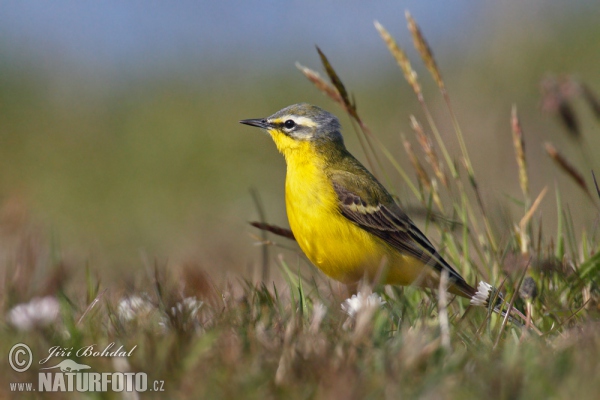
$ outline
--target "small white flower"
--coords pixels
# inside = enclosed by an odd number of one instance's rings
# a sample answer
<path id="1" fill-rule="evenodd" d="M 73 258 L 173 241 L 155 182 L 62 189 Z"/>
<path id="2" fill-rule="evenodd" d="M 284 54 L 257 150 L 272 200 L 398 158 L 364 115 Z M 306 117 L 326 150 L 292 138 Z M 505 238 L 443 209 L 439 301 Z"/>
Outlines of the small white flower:
<path id="1" fill-rule="evenodd" d="M 350 298 L 345 300 L 341 305 L 342 310 L 347 313 L 351 317 L 355 317 L 358 312 L 362 309 L 368 307 L 378 307 L 382 306 L 386 303 L 377 293 L 372 293 L 368 295 L 360 292 L 358 294 L 354 295 Z"/>
<path id="2" fill-rule="evenodd" d="M 488 304 L 492 287 L 491 285 L 481 280 L 478 285 L 478 289 L 475 295 L 471 298 L 470 303 L 475 306 L 487 306 Z"/>
<path id="3" fill-rule="evenodd" d="M 136 295 L 135 295 L 122 299 L 119 303 L 117 309 L 117 313 L 120 319 L 127 321 L 130 321 L 140 316 L 144 315 L 148 315 L 154 311 L 155 307 L 148 301 Z"/>
<path id="4" fill-rule="evenodd" d="M 8 314 L 7 317 L 8 322 L 18 329 L 24 331 L 28 331 L 35 327 L 40 327 L 48 325 L 57 319 L 60 311 L 60 305 L 57 299 L 51 296 L 40 298 L 34 298 L 27 303 L 20 304 L 11 309 Z"/>
<path id="5" fill-rule="evenodd" d="M 175 307 L 171 307 L 171 314 L 174 316 L 178 314 L 183 314 L 187 315 L 191 318 L 195 318 L 199 310 L 203 306 L 203 302 L 196 299 L 196 297 L 187 297 L 181 302 L 176 303 Z"/>

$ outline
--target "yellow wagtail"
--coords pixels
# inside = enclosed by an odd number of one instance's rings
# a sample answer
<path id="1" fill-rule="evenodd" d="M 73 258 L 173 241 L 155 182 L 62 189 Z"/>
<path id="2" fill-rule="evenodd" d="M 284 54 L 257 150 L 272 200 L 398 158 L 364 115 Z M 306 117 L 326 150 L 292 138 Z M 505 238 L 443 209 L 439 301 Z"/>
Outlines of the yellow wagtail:
<path id="1" fill-rule="evenodd" d="M 473 305 L 487 305 L 492 287 L 482 282 L 477 290 L 467 283 L 456 270 L 445 261 L 425 236 L 402 210 L 383 186 L 345 147 L 337 118 L 319 107 L 302 103 L 287 107 L 267 118 L 241 120 L 242 124 L 258 127 L 267 131 L 286 160 L 287 168 L 285 188 L 286 206 L 290 227 L 299 245 L 310 261 L 331 278 L 347 284 L 354 284 L 366 275 L 370 280 L 379 275 L 379 283 L 437 288 L 442 271 L 447 271 L 449 278 L 449 292 L 471 299 Z"/>

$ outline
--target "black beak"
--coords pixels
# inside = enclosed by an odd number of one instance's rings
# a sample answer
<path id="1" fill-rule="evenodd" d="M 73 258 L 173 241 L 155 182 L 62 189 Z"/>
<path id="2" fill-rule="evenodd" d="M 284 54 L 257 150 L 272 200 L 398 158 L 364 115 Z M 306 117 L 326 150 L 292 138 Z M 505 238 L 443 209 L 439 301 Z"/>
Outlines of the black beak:
<path id="1" fill-rule="evenodd" d="M 268 129 L 271 125 L 266 121 L 268 120 L 264 118 L 262 119 L 249 119 L 238 121 L 242 124 L 257 127 L 264 129 Z"/>

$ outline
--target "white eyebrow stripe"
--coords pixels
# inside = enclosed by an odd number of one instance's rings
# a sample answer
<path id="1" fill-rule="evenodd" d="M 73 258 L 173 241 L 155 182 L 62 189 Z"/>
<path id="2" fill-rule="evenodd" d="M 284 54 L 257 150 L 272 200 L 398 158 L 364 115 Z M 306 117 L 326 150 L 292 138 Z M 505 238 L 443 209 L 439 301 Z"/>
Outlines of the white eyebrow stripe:
<path id="1" fill-rule="evenodd" d="M 317 126 L 316 122 L 309 118 L 301 116 L 289 115 L 287 115 L 280 118 L 284 122 L 289 119 L 293 120 L 298 125 L 304 126 L 307 127 L 315 127 Z"/>

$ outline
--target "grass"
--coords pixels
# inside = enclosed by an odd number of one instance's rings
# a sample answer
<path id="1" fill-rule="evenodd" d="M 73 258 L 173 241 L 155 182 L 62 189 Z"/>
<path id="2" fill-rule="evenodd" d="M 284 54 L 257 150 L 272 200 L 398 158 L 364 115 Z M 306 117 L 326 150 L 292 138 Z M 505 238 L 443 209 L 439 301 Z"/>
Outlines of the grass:
<path id="1" fill-rule="evenodd" d="M 23 215 L 18 206 L 6 205 L 0 221 L 3 264 L 1 303 L 6 316 L 0 334 L 0 353 L 5 356 L 18 341 L 29 345 L 36 361 L 48 355 L 48 348 L 77 349 L 94 344 L 101 349 L 113 342 L 131 351 L 130 358 L 69 357 L 100 372 L 128 371 L 147 372 L 149 381 L 164 381 L 165 393 L 143 393 L 139 397 L 176 398 L 560 398 L 595 398 L 600 391 L 599 287 L 600 255 L 595 227 L 599 213 L 589 214 L 590 228 L 574 227 L 569 208 L 561 203 L 563 187 L 532 193 L 524 148 L 527 140 L 515 108 L 506 125 L 512 127 L 521 198 L 508 199 L 522 211 L 499 227 L 480 191 L 491 182 L 479 182 L 442 77 L 427 43 L 415 22 L 408 16 L 412 37 L 446 104 L 460 152 L 452 155 L 428 106 L 408 58 L 381 24 L 376 26 L 417 96 L 425 123 L 413 116 L 414 139 L 405 134 L 405 149 L 415 171 L 404 170 L 398 158 L 383 145 L 361 117 L 355 103 L 324 53 L 319 51 L 329 82 L 308 68 L 300 66 L 301 72 L 349 115 L 372 170 L 385 182 L 393 172 L 403 177 L 429 219 L 426 232 L 435 238 L 444 255 L 470 283 L 482 277 L 500 288 L 514 306 L 526 313 L 542 335 L 479 309 L 469 308 L 464 300 L 450 298 L 445 306 L 438 292 L 396 287 L 372 287 L 386 302 L 381 306 L 366 306 L 350 317 L 340 306 L 348 294 L 339 284 L 326 279 L 295 253 L 288 239 L 263 236 L 257 240 L 265 247 L 264 260 L 274 248 L 280 254 L 276 263 L 287 283 L 279 285 L 234 277 L 219 285 L 197 265 L 165 266 L 158 261 L 147 261 L 143 274 L 130 281 L 103 283 L 96 275 L 93 264 L 80 269 L 86 271 L 67 281 L 65 264 L 57 241 L 48 238 Z M 26 329 L 11 319 L 11 311 L 18 305 L 46 295 L 58 304 L 58 314 L 46 321 L 38 308 L 30 317 L 34 326 Z M 585 184 L 586 179 L 553 145 L 549 154 L 581 191 L 583 198 L 598 205 L 595 191 Z M 9 382 L 37 382 L 39 365 L 17 374 L 3 361 L 0 388 L 3 397 L 11 397 Z M 543 234 L 541 216 L 536 211 L 541 201 L 550 201 L 552 191 L 557 207 L 558 230 L 553 238 Z M 84 395 L 99 398 L 137 397 L 109 392 Z M 83 394 L 48 393 L 47 398 L 78 398 Z M 261 223 L 257 225 L 285 236 L 287 231 Z"/>

